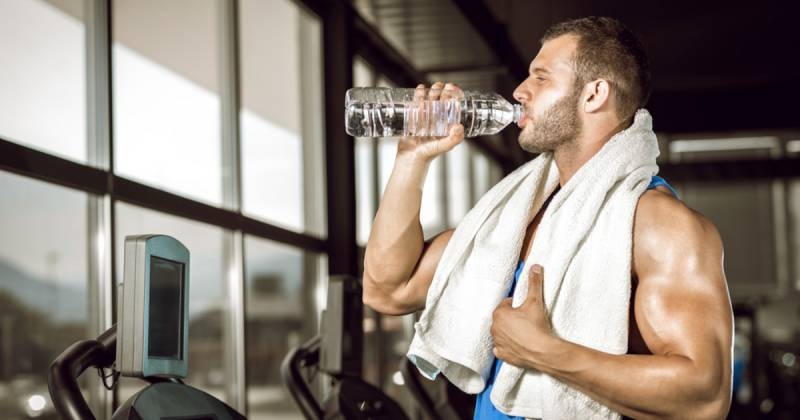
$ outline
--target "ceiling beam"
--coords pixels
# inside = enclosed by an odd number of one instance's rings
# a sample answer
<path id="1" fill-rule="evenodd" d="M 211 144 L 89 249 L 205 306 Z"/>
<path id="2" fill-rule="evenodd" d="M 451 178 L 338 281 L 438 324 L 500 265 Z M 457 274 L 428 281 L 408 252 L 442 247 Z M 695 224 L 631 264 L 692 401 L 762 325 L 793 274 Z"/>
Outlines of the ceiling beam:
<path id="1" fill-rule="evenodd" d="M 511 76 L 517 80 L 524 80 L 528 74 L 528 66 L 512 42 L 505 25 L 500 23 L 483 1 L 467 0 L 453 0 L 454 3 L 481 36 L 489 47 L 495 54 L 499 62 L 505 65 L 508 69 Z"/>

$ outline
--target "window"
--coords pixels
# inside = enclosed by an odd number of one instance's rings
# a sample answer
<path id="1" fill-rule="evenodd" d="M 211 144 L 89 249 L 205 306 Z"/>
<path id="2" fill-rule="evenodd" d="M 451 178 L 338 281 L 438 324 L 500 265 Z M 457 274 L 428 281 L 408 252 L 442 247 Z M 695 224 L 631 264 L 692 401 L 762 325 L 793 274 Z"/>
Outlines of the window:
<path id="1" fill-rule="evenodd" d="M 743 299 L 753 295 L 769 295 L 780 293 L 788 284 L 788 262 L 781 255 L 787 252 L 786 235 L 786 199 L 782 180 L 732 180 L 728 181 L 701 181 L 680 183 L 676 185 L 682 200 L 690 207 L 712 220 L 720 232 L 725 250 L 725 272 L 733 300 Z M 768 159 L 781 155 L 782 146 L 776 137 L 755 137 L 749 138 L 673 140 L 669 143 L 670 157 L 673 161 L 688 162 L 703 162 L 736 159 Z"/>
<path id="2" fill-rule="evenodd" d="M 444 214 L 443 168 L 442 161 L 443 157 L 439 156 L 431 162 L 423 187 L 423 192 L 420 213 L 420 221 L 422 225 L 424 236 L 427 239 L 445 229 Z M 398 142 L 398 138 L 383 138 L 379 140 L 378 152 L 379 158 L 379 173 L 381 196 L 387 185 L 394 166 Z"/>
<path id="3" fill-rule="evenodd" d="M 373 220 L 377 210 L 377 199 L 375 196 L 376 185 L 375 176 L 375 153 L 378 139 L 360 138 L 355 138 L 356 190 L 357 230 L 357 243 L 361 246 L 365 246 L 369 238 Z"/>
<path id="4" fill-rule="evenodd" d="M 122 278 L 125 236 L 152 233 L 169 235 L 183 243 L 190 252 L 189 305 L 189 374 L 186 381 L 189 385 L 199 388 L 228 403 L 231 398 L 224 392 L 230 381 L 231 372 L 226 371 L 225 361 L 228 357 L 226 344 L 231 342 L 227 320 L 230 315 L 230 307 L 227 292 L 228 288 L 223 262 L 223 244 L 225 231 L 220 228 L 157 212 L 124 203 L 117 203 L 116 208 L 116 235 L 117 281 Z M 119 384 L 121 402 L 125 400 L 147 384 L 137 379 L 121 378 Z"/>
<path id="5" fill-rule="evenodd" d="M 368 240 L 374 216 L 377 210 L 377 188 L 376 173 L 377 165 L 376 158 L 379 139 L 356 137 L 355 142 L 356 210 L 356 217 L 357 223 L 356 228 L 357 244 L 364 247 Z M 362 58 L 356 57 L 353 66 L 353 82 L 356 87 L 369 87 L 375 85 L 375 72 Z"/>
<path id="6" fill-rule="evenodd" d="M 45 373 L 53 359 L 76 341 L 88 338 L 89 322 L 87 255 L 88 243 L 87 233 L 88 195 L 4 172 L 0 172 L 0 189 L 4 198 L 0 201 L 0 231 L 6 239 L 0 242 L 0 390 L 0 404 L 4 417 L 25 418 L 56 415 L 49 396 Z M 81 385 L 85 387 L 87 374 L 81 378 Z"/>
<path id="7" fill-rule="evenodd" d="M 473 205 L 491 188 L 490 172 L 490 160 L 480 151 L 475 146 L 470 147 L 471 154 L 472 171 Z"/>
<path id="8" fill-rule="evenodd" d="M 447 189 L 448 211 L 448 223 L 451 227 L 455 227 L 463 218 L 470 209 L 472 204 L 471 197 L 471 184 L 469 166 L 469 146 L 465 143 L 461 143 L 445 155 L 447 166 Z"/>
<path id="9" fill-rule="evenodd" d="M 321 26 L 318 18 L 307 13 L 289 0 L 269 1 L 245 0 L 240 2 L 241 111 L 240 117 L 243 212 L 293 230 L 324 236 L 324 206 L 323 113 Z"/>
<path id="10" fill-rule="evenodd" d="M 86 29 L 84 22 L 84 0 L 49 1 L 41 0 L 0 2 L 0 102 L 0 137 L 40 150 L 83 163 L 87 161 Z"/>
<path id="11" fill-rule="evenodd" d="M 221 116 L 220 85 L 219 0 L 174 0 L 167 2 L 155 0 L 115 0 L 112 5 L 113 19 L 113 108 L 115 169 L 118 174 L 215 205 L 222 204 Z"/>
<path id="12" fill-rule="evenodd" d="M 320 273 L 327 273 L 324 262 L 318 255 L 274 242 L 247 236 L 245 240 L 245 267 L 246 337 L 247 395 L 248 419 L 299 419 L 303 418 L 281 379 L 280 366 L 286 354 L 316 334 L 320 308 L 315 299 L 317 293 L 308 293 L 320 289 L 323 282 Z"/>

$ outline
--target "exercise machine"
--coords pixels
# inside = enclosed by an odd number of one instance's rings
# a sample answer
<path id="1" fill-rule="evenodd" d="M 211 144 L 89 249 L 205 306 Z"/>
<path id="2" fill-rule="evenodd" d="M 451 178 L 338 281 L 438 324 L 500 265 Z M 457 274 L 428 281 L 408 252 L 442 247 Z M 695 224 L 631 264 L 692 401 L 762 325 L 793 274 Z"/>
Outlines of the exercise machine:
<path id="1" fill-rule="evenodd" d="M 379 389 L 360 378 L 362 312 L 352 308 L 360 308 L 361 286 L 355 278 L 348 276 L 334 276 L 329 281 L 327 305 L 322 317 L 320 334 L 287 354 L 281 368 L 284 383 L 307 419 L 316 420 L 408 420 L 406 414 L 398 404 Z M 330 387 L 329 395 L 325 398 L 315 396 L 310 384 L 317 378 L 327 382 Z"/>
<path id="2" fill-rule="evenodd" d="M 53 361 L 48 372 L 48 386 L 54 406 L 62 418 L 69 420 L 95 420 L 94 416 L 79 389 L 78 379 L 88 368 L 111 369 L 112 382 L 120 376 L 140 378 L 150 384 L 131 397 L 114 412 L 111 420 L 157 420 L 170 419 L 193 420 L 238 420 L 246 418 L 212 395 L 182 383 L 188 372 L 188 351 L 189 251 L 177 239 L 164 235 L 138 235 L 125 238 L 123 280 L 118 286 L 118 308 L 117 323 L 94 340 L 83 340 L 72 345 Z"/>

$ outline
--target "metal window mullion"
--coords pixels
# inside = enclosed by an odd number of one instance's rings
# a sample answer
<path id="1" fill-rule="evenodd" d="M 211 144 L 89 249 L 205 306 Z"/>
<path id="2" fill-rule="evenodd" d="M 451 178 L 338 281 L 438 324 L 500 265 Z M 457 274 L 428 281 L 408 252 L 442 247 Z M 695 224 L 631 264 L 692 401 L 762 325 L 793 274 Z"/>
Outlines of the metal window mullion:
<path id="1" fill-rule="evenodd" d="M 87 164 L 106 171 L 112 170 L 110 75 L 110 0 L 86 0 L 84 4 L 86 75 Z M 114 323 L 113 230 L 113 199 L 110 192 L 100 195 L 88 194 L 87 205 L 88 304 L 89 316 L 88 338 L 94 338 L 110 327 Z M 115 393 L 106 390 L 96 376 L 90 376 L 89 381 L 89 405 L 100 419 L 110 418 L 114 408 Z"/>
<path id="2" fill-rule="evenodd" d="M 94 338 L 110 327 L 114 322 L 113 316 L 114 278 L 111 249 L 113 245 L 112 228 L 112 201 L 109 195 L 100 196 L 88 195 L 88 246 L 89 300 L 90 338 Z M 113 393 L 108 392 L 97 379 L 97 376 L 91 376 L 92 382 L 90 386 L 91 392 L 89 398 L 89 403 L 95 413 L 104 413 L 99 418 L 110 418 L 113 410 Z"/>
<path id="3" fill-rule="evenodd" d="M 791 262 L 791 254 L 790 223 L 791 215 L 789 207 L 790 203 L 788 199 L 789 195 L 789 179 L 785 178 L 778 178 L 772 180 L 771 184 L 773 209 L 775 252 L 776 275 L 778 294 L 783 296 L 791 292 L 792 288 L 791 273 L 792 273 Z M 781 158 L 785 157 L 785 149 L 780 138 L 775 138 L 775 145 L 771 148 L 770 153 L 772 159 Z"/>
<path id="4" fill-rule="evenodd" d="M 240 214 L 242 209 L 241 180 L 241 159 L 239 115 L 240 104 L 239 85 L 238 22 L 238 0 L 221 0 L 217 2 L 219 23 L 219 57 L 220 77 L 219 81 L 221 124 L 221 149 L 223 208 Z M 226 397 L 232 407 L 243 413 L 246 411 L 246 381 L 244 363 L 246 357 L 245 350 L 244 265 L 244 235 L 240 228 L 225 232 L 223 242 L 223 265 L 227 267 L 225 279 L 226 296 L 228 307 L 224 337 L 223 365 L 230 377 L 225 390 Z"/>
<path id="5" fill-rule="evenodd" d="M 240 412 L 246 414 L 247 407 L 246 392 L 246 375 L 245 371 L 246 349 L 245 324 L 246 313 L 245 302 L 245 263 L 244 234 L 238 230 L 225 232 L 223 250 L 228 269 L 225 278 L 229 308 L 224 337 L 225 353 L 224 360 L 225 371 L 230 373 L 230 379 L 227 383 L 225 393 L 230 405 Z"/>

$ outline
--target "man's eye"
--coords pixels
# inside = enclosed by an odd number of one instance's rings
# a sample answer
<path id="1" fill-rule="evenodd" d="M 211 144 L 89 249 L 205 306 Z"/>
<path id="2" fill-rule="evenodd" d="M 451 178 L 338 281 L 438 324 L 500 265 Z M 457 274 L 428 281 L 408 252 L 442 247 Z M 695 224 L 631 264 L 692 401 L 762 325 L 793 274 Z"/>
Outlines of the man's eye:
<path id="1" fill-rule="evenodd" d="M 545 80 L 545 78 L 544 78 L 540 76 L 539 76 L 535 78 L 537 79 L 536 80 L 540 82 L 546 81 Z"/>

